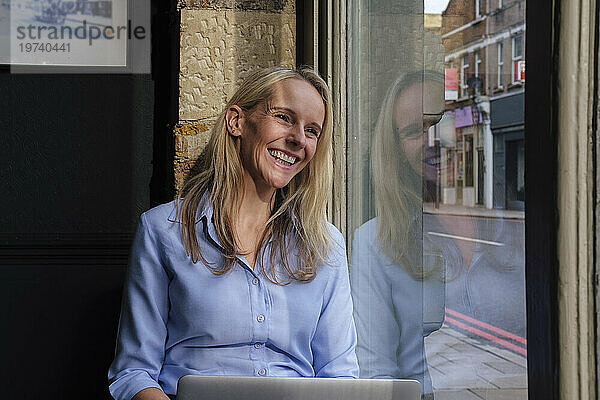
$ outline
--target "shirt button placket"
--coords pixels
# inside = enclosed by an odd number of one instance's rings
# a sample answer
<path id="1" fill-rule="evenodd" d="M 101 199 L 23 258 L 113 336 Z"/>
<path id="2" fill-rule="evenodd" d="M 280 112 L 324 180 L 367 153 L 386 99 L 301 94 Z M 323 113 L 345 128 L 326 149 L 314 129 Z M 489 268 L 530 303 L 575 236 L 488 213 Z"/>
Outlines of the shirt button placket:
<path id="1" fill-rule="evenodd" d="M 267 338 L 269 328 L 267 318 L 267 305 L 264 300 L 266 287 L 261 284 L 260 280 L 256 275 L 252 274 L 249 278 L 248 282 L 250 285 L 250 291 L 253 297 L 252 303 L 255 305 L 253 312 L 255 316 L 255 326 L 253 338 L 254 342 L 250 351 L 250 356 L 253 361 L 255 374 L 259 376 L 265 376 L 268 374 L 267 367 L 267 361 L 265 358 L 265 345 Z"/>

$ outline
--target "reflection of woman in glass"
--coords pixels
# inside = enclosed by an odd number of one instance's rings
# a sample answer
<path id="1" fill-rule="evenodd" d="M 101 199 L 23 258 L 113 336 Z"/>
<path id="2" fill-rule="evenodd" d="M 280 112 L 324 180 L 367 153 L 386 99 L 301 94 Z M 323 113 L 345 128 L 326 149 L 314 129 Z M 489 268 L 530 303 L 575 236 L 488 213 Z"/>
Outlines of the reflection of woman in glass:
<path id="1" fill-rule="evenodd" d="M 324 217 L 331 174 L 332 116 L 330 95 L 325 83 L 314 71 L 271 68 L 259 72 L 245 80 L 214 125 L 208 145 L 200 160 L 200 172 L 189 181 L 176 201 L 155 208 L 143 214 L 135 237 L 125 289 L 115 358 L 109 370 L 110 392 L 117 400 L 165 400 L 176 393 L 178 379 L 186 374 L 221 375 L 357 377 L 358 369 L 355 353 L 356 335 L 352 317 L 352 306 L 344 245 L 341 235 Z"/>
<path id="2" fill-rule="evenodd" d="M 436 160 L 423 159 L 423 137 L 428 128 L 440 118 L 444 101 L 433 101 L 441 105 L 432 119 L 424 117 L 424 109 L 428 107 L 428 99 L 443 95 L 443 75 L 432 72 L 420 71 L 400 76 L 388 91 L 376 124 L 371 150 L 371 170 L 374 192 L 376 218 L 367 222 L 355 231 L 352 245 L 351 276 L 358 340 L 357 353 L 362 378 L 410 378 L 422 382 L 424 395 L 431 398 L 432 389 L 424 352 L 424 336 L 441 326 L 443 318 L 444 291 L 441 276 L 443 269 L 440 256 L 423 241 L 422 228 L 422 180 L 436 178 Z"/>

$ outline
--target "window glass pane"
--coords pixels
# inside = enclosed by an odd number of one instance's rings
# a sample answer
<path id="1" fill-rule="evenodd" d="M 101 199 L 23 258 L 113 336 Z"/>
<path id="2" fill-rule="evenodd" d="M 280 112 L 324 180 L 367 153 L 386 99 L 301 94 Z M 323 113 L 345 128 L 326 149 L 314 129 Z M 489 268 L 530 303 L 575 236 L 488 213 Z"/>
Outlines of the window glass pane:
<path id="1" fill-rule="evenodd" d="M 348 120 L 348 244 L 355 318 L 359 342 L 357 350 L 362 378 L 410 378 L 420 380 L 426 398 L 449 399 L 527 398 L 527 351 L 525 310 L 524 251 L 524 86 L 523 52 L 525 25 L 524 7 L 480 7 L 484 19 L 475 24 L 477 0 L 428 1 L 424 4 L 408 0 L 353 0 L 349 5 Z"/>
<path id="2" fill-rule="evenodd" d="M 462 57 L 461 78 L 461 97 L 465 96 L 467 93 L 467 82 L 468 78 L 469 62 L 469 56 L 470 55 L 466 54 Z"/>
<path id="3" fill-rule="evenodd" d="M 516 58 L 521 57 L 522 53 L 522 36 L 519 35 L 514 38 L 514 58 Z"/>
<path id="4" fill-rule="evenodd" d="M 520 81 L 519 72 L 519 62 L 522 58 L 522 35 L 518 35 L 512 38 L 512 60 L 513 66 L 511 75 L 513 83 Z"/>
<path id="5" fill-rule="evenodd" d="M 503 46 L 502 42 L 498 42 L 497 45 L 497 88 L 501 88 L 503 85 Z"/>

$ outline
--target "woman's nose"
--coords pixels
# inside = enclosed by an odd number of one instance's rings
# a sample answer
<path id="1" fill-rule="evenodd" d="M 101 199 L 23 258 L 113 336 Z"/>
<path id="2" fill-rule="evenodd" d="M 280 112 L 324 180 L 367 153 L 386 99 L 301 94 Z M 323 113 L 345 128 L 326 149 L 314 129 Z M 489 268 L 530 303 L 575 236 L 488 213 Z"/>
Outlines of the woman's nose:
<path id="1" fill-rule="evenodd" d="M 306 138 L 305 134 L 304 129 L 303 127 L 298 125 L 294 125 L 291 130 L 288 136 L 288 142 L 293 145 L 297 147 L 303 148 L 305 146 L 306 142 Z"/>

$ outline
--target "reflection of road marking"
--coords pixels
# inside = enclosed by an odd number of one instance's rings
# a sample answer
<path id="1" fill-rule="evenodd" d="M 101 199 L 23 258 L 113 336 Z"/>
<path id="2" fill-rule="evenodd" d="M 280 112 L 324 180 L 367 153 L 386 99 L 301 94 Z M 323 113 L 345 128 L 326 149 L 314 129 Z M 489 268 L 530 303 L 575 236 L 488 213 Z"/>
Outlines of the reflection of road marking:
<path id="1" fill-rule="evenodd" d="M 527 346 L 527 340 L 524 338 L 512 333 L 502 329 L 486 323 L 475 319 L 463 314 L 448 308 L 445 308 L 446 313 L 453 316 L 461 319 L 472 324 L 477 325 L 481 327 L 497 334 L 508 338 L 523 344 Z"/>
<path id="2" fill-rule="evenodd" d="M 504 244 L 502 243 L 497 242 L 471 238 L 453 235 L 435 232 L 428 232 L 426 233 L 430 235 L 443 237 L 472 242 L 485 244 L 497 246 L 504 246 Z"/>
<path id="3" fill-rule="evenodd" d="M 526 357 L 527 355 L 527 349 L 516 345 L 489 333 L 476 328 L 472 327 L 450 317 L 446 317 L 445 320 L 448 324 L 453 325 L 461 329 L 468 331 L 493 342 L 501 346 L 514 351 Z"/>
<path id="4" fill-rule="evenodd" d="M 478 336 L 493 342 L 500 346 L 520 354 L 526 357 L 527 355 L 527 343 L 526 339 L 517 335 L 494 326 L 475 319 L 463 314 L 448 308 L 445 308 L 446 315 L 445 317 L 445 321 L 449 326 L 465 330 Z M 503 336 L 509 339 L 523 344 L 525 348 L 506 340 L 498 336 Z M 480 327 L 496 334 L 496 335 L 482 330 L 470 325 L 468 325 L 469 323 Z M 448 315 L 450 315 L 457 318 L 456 320 Z M 457 320 L 462 319 L 463 321 Z"/>

